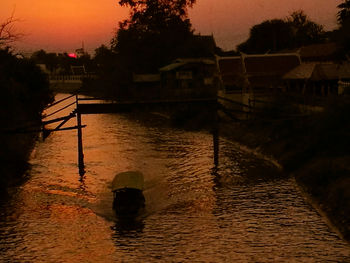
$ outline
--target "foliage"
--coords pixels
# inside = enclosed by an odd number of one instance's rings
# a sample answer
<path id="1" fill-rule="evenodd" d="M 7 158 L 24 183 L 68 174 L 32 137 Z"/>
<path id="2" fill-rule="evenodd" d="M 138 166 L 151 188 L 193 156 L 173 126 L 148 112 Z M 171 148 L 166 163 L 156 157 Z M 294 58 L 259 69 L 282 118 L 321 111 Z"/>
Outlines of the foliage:
<path id="1" fill-rule="evenodd" d="M 339 25 L 339 29 L 334 32 L 333 36 L 338 43 L 339 43 L 343 50 L 342 51 L 343 55 L 350 55 L 350 33 L 349 35 L 350 29 L 350 2 L 349 0 L 345 0 L 345 1 L 337 6 L 339 10 L 337 14 L 337 20 Z"/>
<path id="2" fill-rule="evenodd" d="M 151 72 L 156 72 L 158 68 L 168 63 L 172 60 L 182 55 L 184 50 L 183 45 L 189 41 L 193 35 L 190 21 L 187 16 L 187 8 L 194 4 L 195 0 L 120 0 L 119 4 L 130 8 L 130 18 L 125 20 L 119 24 L 120 27 L 112 41 L 112 50 L 118 54 L 118 59 L 127 70 L 134 72 L 140 72 L 144 73 Z"/>
<path id="3" fill-rule="evenodd" d="M 69 57 L 67 53 L 58 53 L 60 54 L 52 53 L 48 53 L 43 50 L 38 50 L 32 54 L 31 59 L 37 64 L 44 64 L 49 71 L 58 74 L 72 74 L 71 66 L 85 66 L 86 71 L 91 72 L 95 72 L 96 68 L 89 54 L 85 54 L 85 55 L 78 58 Z"/>
<path id="4" fill-rule="evenodd" d="M 293 37 L 294 41 L 294 46 L 299 47 L 310 44 L 321 42 L 324 40 L 324 31 L 323 26 L 309 20 L 306 14 L 302 11 L 294 11 L 287 19 L 287 21 L 290 25 L 294 33 Z"/>
<path id="5" fill-rule="evenodd" d="M 264 53 L 272 51 L 277 51 L 285 48 L 289 46 L 293 35 L 292 29 L 288 23 L 282 20 L 278 19 L 264 21 L 260 24 L 253 26 L 250 31 L 250 36 L 248 40 L 238 46 L 238 50 L 247 53 Z"/>
<path id="6" fill-rule="evenodd" d="M 350 23 L 350 0 L 345 0 L 345 1 L 337 6 L 339 10 L 337 14 L 337 20 L 340 25 L 343 26 Z"/>
<path id="7" fill-rule="evenodd" d="M 50 102 L 52 98 L 49 88 L 49 83 L 47 78 L 35 64 L 31 60 L 25 59 L 20 59 L 15 56 L 7 49 L 0 49 L 0 84 L 2 95 L 0 103 L 1 105 L 1 117 L 5 117 L 11 114 L 10 110 L 19 111 L 23 110 L 22 116 L 17 116 L 17 118 L 24 117 L 30 118 L 34 116 L 40 116 L 41 112 L 46 104 Z"/>
<path id="8" fill-rule="evenodd" d="M 259 53 L 274 52 L 286 49 L 296 48 L 305 45 L 322 42 L 324 39 L 324 31 L 322 26 L 311 21 L 303 11 L 295 11 L 287 18 L 283 20 L 279 19 L 268 20 L 252 27 L 250 33 L 248 40 L 238 45 L 237 50 L 247 53 Z"/>

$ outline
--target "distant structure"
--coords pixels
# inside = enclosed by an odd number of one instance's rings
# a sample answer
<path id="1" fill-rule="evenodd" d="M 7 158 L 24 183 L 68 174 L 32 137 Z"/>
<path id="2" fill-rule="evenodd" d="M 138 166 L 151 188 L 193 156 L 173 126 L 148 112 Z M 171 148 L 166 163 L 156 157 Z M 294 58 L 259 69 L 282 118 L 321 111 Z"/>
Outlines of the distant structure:
<path id="1" fill-rule="evenodd" d="M 78 49 L 75 50 L 75 51 L 77 58 L 79 58 L 85 55 L 86 55 L 86 53 L 84 47 L 84 42 L 82 42 L 82 47 Z"/>
<path id="2" fill-rule="evenodd" d="M 254 54 L 250 55 L 241 53 L 241 56 L 221 57 L 217 56 L 216 59 L 222 86 L 225 92 L 229 93 L 232 92 L 248 92 L 247 88 L 252 89 L 256 92 L 262 91 L 266 92 L 268 90 L 281 88 L 283 85 L 282 79 L 283 75 L 301 64 L 300 54 L 296 53 L 264 54 Z"/>

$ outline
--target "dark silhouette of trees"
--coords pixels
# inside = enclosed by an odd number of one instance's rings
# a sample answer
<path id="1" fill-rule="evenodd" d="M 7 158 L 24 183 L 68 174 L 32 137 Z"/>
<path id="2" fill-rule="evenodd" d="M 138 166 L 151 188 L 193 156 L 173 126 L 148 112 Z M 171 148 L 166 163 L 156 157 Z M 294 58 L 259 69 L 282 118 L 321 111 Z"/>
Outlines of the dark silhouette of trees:
<path id="1" fill-rule="evenodd" d="M 57 53 L 46 53 L 45 51 L 41 49 L 41 50 L 34 52 L 31 57 L 37 64 L 45 64 L 48 70 L 52 71 L 51 72 L 55 71 L 58 67 L 59 63 L 59 60 L 56 54 Z"/>
<path id="2" fill-rule="evenodd" d="M 2 94 L 0 103 L 1 107 L 5 107 L 0 111 L 5 114 L 9 114 L 10 109 L 16 107 L 15 111 L 22 109 L 25 113 L 22 114 L 22 117 L 26 116 L 28 118 L 38 117 L 46 104 L 50 102 L 52 98 L 48 80 L 46 75 L 41 72 L 40 68 L 36 66 L 32 60 L 22 58 L 18 58 L 12 54 L 8 47 L 5 49 L 0 49 L 0 85 Z M 17 116 L 15 120 L 21 116 Z"/>
<path id="3" fill-rule="evenodd" d="M 264 21 L 260 24 L 253 26 L 250 30 L 250 35 L 248 40 L 238 46 L 238 50 L 247 53 L 259 53 L 274 52 L 285 48 L 289 46 L 293 37 L 293 32 L 290 24 L 283 20 L 278 19 Z"/>
<path id="4" fill-rule="evenodd" d="M 19 58 L 11 52 L 9 47 L 0 49 L 0 89 L 1 93 L 0 100 L 0 120 L 1 124 L 0 139 L 0 196 L 4 189 L 8 186 L 16 182 L 28 166 L 27 160 L 30 149 L 33 144 L 36 133 L 15 133 L 14 131 L 21 127 L 27 127 L 32 130 L 39 129 L 41 118 L 41 113 L 43 109 L 48 103 L 52 102 L 53 97 L 49 87 L 49 82 L 47 76 L 41 72 L 40 68 L 35 65 L 33 61 L 23 58 Z"/>
<path id="5" fill-rule="evenodd" d="M 301 11 L 296 11 L 291 14 L 287 19 L 287 21 L 291 27 L 294 34 L 293 33 L 294 44 L 293 42 L 294 47 L 300 47 L 304 45 L 314 44 L 315 43 L 319 43 L 325 40 L 325 33 L 322 25 L 320 25 L 310 20 L 304 12 L 300 10 Z"/>
<path id="6" fill-rule="evenodd" d="M 337 6 L 339 10 L 337 14 L 337 20 L 340 25 L 343 26 L 350 23 L 350 2 L 349 0 L 345 0 L 345 1 Z"/>
<path id="7" fill-rule="evenodd" d="M 111 50 L 111 49 L 104 45 L 102 45 L 96 49 L 95 50 L 95 54 L 93 58 L 93 61 L 96 67 L 96 73 L 100 75 L 111 74 L 112 74 L 114 65 L 116 64 L 117 56 L 116 58 L 116 53 Z"/>
<path id="8" fill-rule="evenodd" d="M 130 17 L 119 24 L 120 27 L 112 41 L 112 49 L 118 56 L 118 60 L 122 62 L 124 67 L 133 72 L 156 72 L 158 68 L 168 63 L 181 55 L 182 47 L 193 36 L 193 32 L 187 12 L 188 8 L 194 4 L 195 0 L 120 0 L 119 4 L 130 8 Z"/>
<path id="9" fill-rule="evenodd" d="M 303 11 L 295 11 L 287 18 L 283 20 L 279 19 L 268 20 L 252 27 L 250 31 L 250 35 L 247 41 L 244 42 L 237 47 L 238 50 L 247 53 L 257 53 L 276 52 L 285 49 L 295 48 L 310 44 L 322 42 L 324 39 L 324 32 L 323 27 L 310 20 Z"/>
<path id="10" fill-rule="evenodd" d="M 84 66 L 87 72 L 93 72 L 97 69 L 89 54 L 85 54 L 77 58 L 69 57 L 67 53 L 58 53 L 60 54 L 52 53 L 48 53 L 43 50 L 38 50 L 32 54 L 31 59 L 37 64 L 44 64 L 49 71 L 56 74 L 72 74 L 71 66 Z"/>
<path id="11" fill-rule="evenodd" d="M 335 41 L 339 43 L 342 48 L 342 51 L 341 51 L 343 55 L 349 55 L 350 53 L 350 2 L 349 0 L 345 0 L 345 1 L 337 6 L 339 10 L 337 14 L 337 20 L 339 25 L 339 29 L 334 32 L 333 35 L 335 39 Z"/>

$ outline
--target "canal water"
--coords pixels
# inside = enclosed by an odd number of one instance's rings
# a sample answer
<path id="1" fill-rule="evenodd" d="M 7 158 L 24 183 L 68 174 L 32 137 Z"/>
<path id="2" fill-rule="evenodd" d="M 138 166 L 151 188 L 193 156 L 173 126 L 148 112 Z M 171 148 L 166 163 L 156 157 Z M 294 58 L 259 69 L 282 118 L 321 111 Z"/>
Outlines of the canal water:
<path id="1" fill-rule="evenodd" d="M 212 136 L 205 131 L 186 131 L 170 127 L 162 117 L 154 114 L 100 114 L 102 115 L 83 115 L 82 122 L 88 126 L 83 131 L 86 174 L 81 179 L 78 174 L 77 161 L 77 138 L 75 130 L 53 133 L 45 141 L 39 140 L 30 159 L 31 166 L 26 182 L 13 193 L 10 200 L 0 203 L 0 262 L 300 262 L 350 262 L 350 245 L 339 238 L 327 225 L 322 217 L 305 201 L 294 180 L 280 173 L 270 164 L 238 149 L 235 143 L 225 140 L 220 141 L 220 166 L 215 170 L 213 166 L 213 155 Z M 111 181 L 116 173 L 128 170 L 136 170 L 144 172 L 146 209 L 139 217 L 128 221 L 118 219 L 112 209 Z M 66 125 L 75 125 L 75 119 Z"/>

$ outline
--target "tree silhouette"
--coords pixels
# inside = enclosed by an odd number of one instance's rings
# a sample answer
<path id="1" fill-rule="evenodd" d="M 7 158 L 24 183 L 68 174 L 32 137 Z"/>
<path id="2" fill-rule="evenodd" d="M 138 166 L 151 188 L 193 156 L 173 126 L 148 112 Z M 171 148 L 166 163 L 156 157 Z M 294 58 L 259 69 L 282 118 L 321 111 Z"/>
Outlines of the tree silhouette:
<path id="1" fill-rule="evenodd" d="M 124 66 L 134 72 L 156 72 L 160 66 L 170 62 L 181 54 L 181 47 L 193 34 L 190 21 L 188 18 L 188 8 L 194 4 L 195 0 L 120 0 L 119 4 L 130 8 L 130 17 L 119 24 L 119 29 L 111 42 L 112 50 L 117 53 Z"/>
<path id="2" fill-rule="evenodd" d="M 310 20 L 305 13 L 301 10 L 293 12 L 287 19 L 287 22 L 289 22 L 291 26 L 294 33 L 294 46 L 299 47 L 305 45 L 321 42 L 324 40 L 324 35 L 325 33 L 322 25 L 320 25 Z"/>
<path id="3" fill-rule="evenodd" d="M 17 41 L 21 39 L 24 35 L 15 31 L 14 24 L 20 20 L 14 18 L 14 13 L 12 13 L 12 15 L 3 22 L 0 25 L 0 48 L 5 46 L 9 46 L 12 43 Z"/>
<path id="4" fill-rule="evenodd" d="M 337 6 L 340 9 L 337 14 L 337 20 L 340 25 L 343 26 L 350 23 L 350 2 L 349 0 L 345 0 L 345 1 Z"/>
<path id="5" fill-rule="evenodd" d="M 333 35 L 335 36 L 335 40 L 339 43 L 342 48 L 341 54 L 345 55 L 349 55 L 350 51 L 350 33 L 349 35 L 350 29 L 350 2 L 349 0 L 345 0 L 345 1 L 337 6 L 339 10 L 337 14 L 337 20 L 340 26 L 338 30 L 334 32 L 336 33 Z"/>
<path id="6" fill-rule="evenodd" d="M 236 47 L 240 51 L 248 53 L 257 53 L 276 52 L 285 49 L 290 49 L 299 47 L 310 44 L 322 42 L 324 39 L 324 33 L 323 26 L 317 24 L 309 19 L 303 11 L 295 11 L 290 16 L 283 20 L 279 19 L 267 20 L 257 25 L 253 26 L 250 30 L 250 34 L 249 39 Z"/>
<path id="7" fill-rule="evenodd" d="M 283 20 L 278 19 L 264 21 L 260 24 L 253 26 L 250 30 L 250 35 L 248 40 L 238 46 L 238 50 L 247 53 L 259 53 L 274 52 L 285 48 L 289 46 L 291 42 L 293 34 L 292 29 L 289 24 Z"/>

